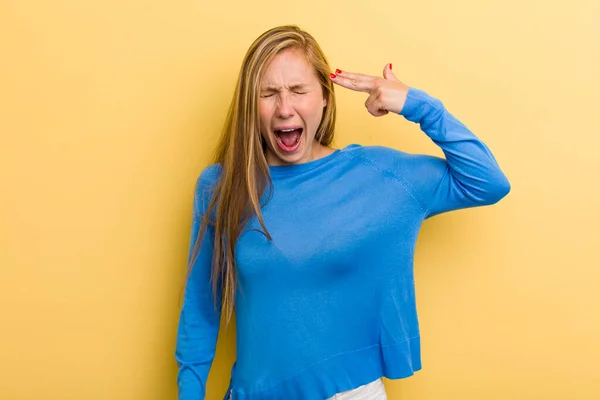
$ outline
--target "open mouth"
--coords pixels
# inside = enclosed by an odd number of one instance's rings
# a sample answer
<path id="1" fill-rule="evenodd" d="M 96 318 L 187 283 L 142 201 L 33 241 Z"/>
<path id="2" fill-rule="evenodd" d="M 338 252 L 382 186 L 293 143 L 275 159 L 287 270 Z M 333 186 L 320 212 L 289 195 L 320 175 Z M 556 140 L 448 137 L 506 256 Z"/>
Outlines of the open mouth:
<path id="1" fill-rule="evenodd" d="M 303 132 L 303 128 L 291 128 L 289 129 L 274 130 L 278 146 L 282 151 L 287 153 L 295 151 L 299 148 Z"/>

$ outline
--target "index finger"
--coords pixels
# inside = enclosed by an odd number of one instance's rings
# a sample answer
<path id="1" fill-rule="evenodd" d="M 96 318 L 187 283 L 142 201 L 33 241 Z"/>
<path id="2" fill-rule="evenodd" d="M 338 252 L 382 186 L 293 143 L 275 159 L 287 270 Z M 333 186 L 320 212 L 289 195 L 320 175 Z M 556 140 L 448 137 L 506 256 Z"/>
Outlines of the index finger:
<path id="1" fill-rule="evenodd" d="M 375 88 L 374 80 L 377 78 L 372 76 L 357 73 L 343 72 L 339 70 L 336 70 L 337 75 L 332 74 L 331 78 L 333 82 L 338 84 L 349 89 L 369 93 Z"/>

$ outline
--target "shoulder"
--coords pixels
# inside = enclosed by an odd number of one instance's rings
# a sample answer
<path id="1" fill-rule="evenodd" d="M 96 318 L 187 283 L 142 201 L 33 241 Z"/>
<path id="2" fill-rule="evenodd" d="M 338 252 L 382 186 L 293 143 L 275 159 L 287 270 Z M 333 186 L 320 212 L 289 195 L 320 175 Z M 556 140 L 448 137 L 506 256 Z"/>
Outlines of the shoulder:
<path id="1" fill-rule="evenodd" d="M 199 212 L 207 207 L 222 172 L 222 168 L 220 164 L 212 164 L 203 169 L 196 181 L 194 193 L 194 198 L 196 206 L 196 210 Z"/>
<path id="2" fill-rule="evenodd" d="M 197 184 L 205 185 L 216 184 L 221 174 L 222 168 L 220 164 L 211 164 L 202 170 L 200 175 L 197 180 Z"/>
<path id="3" fill-rule="evenodd" d="M 373 159 L 384 159 L 392 157 L 401 157 L 404 155 L 409 154 L 393 148 L 382 146 L 377 146 L 373 145 L 369 146 L 366 146 L 358 144 L 351 144 L 342 149 L 342 152 L 350 157 L 357 157 Z"/>
<path id="4" fill-rule="evenodd" d="M 400 177 L 401 176 L 406 177 L 408 175 L 432 164 L 441 162 L 442 160 L 436 157 L 422 154 L 417 154 L 409 153 L 393 148 L 382 146 L 364 146 L 356 144 L 352 144 L 343 149 L 342 153 L 348 157 L 363 163 L 381 171 Z"/>
<path id="5" fill-rule="evenodd" d="M 424 189 L 426 189 L 432 185 L 435 186 L 440 180 L 447 166 L 446 161 L 442 158 L 430 155 L 409 153 L 396 149 L 383 146 L 369 146 L 351 145 L 346 148 L 343 153 L 348 157 L 355 158 L 357 165 L 359 162 L 367 167 L 375 170 L 382 176 L 392 180 L 399 184 L 412 195 L 418 203 L 422 205 L 426 203 L 423 198 Z"/>

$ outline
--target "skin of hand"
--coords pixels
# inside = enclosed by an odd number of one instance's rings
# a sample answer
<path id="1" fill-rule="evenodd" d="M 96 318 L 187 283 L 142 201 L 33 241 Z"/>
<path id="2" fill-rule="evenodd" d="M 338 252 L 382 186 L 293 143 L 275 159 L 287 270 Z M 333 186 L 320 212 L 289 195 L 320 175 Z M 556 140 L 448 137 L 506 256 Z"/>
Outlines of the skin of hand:
<path id="1" fill-rule="evenodd" d="M 392 63 L 385 65 L 383 72 L 383 78 L 379 77 L 356 73 L 347 72 L 336 69 L 336 73 L 330 75 L 331 80 L 340 86 L 353 90 L 367 93 L 369 96 L 364 105 L 372 116 L 380 117 L 386 115 L 390 112 L 400 114 L 404 106 L 409 89 L 409 87 L 398 79 L 392 71 Z"/>

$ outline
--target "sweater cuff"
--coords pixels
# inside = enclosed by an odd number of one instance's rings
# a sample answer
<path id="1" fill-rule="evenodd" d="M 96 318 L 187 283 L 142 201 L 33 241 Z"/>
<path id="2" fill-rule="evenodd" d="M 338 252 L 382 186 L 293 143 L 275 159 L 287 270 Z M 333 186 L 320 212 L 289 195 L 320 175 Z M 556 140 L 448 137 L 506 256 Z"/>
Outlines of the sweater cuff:
<path id="1" fill-rule="evenodd" d="M 420 122 L 419 120 L 423 115 L 423 107 L 438 109 L 444 109 L 441 101 L 431 96 L 422 90 L 410 87 L 403 108 L 399 114 L 403 116 L 407 119 L 413 122 Z"/>

